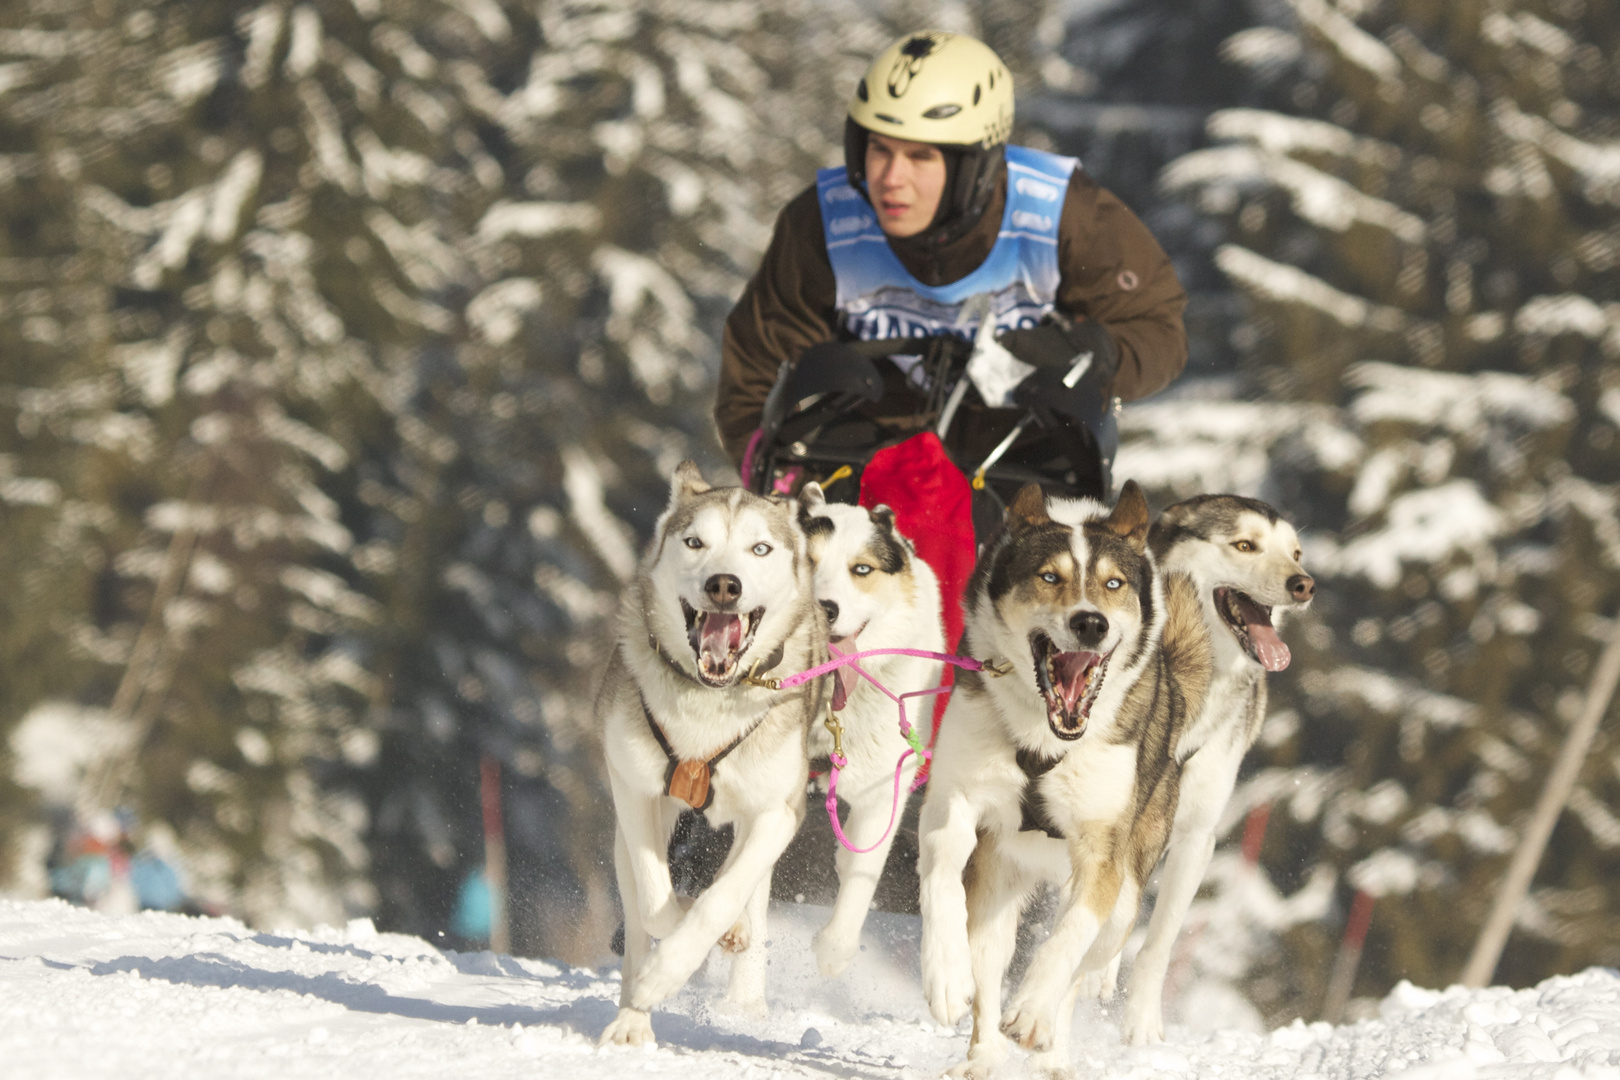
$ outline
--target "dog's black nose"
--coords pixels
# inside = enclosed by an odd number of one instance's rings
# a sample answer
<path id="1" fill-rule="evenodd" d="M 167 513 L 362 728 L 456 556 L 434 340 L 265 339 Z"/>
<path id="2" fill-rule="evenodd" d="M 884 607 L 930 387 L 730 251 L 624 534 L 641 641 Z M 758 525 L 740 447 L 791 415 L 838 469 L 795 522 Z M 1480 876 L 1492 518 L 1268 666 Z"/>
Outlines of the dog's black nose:
<path id="1" fill-rule="evenodd" d="M 839 611 L 839 607 L 836 602 L 828 600 L 821 600 L 820 604 L 825 611 L 829 627 L 837 622 Z"/>
<path id="2" fill-rule="evenodd" d="M 742 584 L 739 578 L 730 574 L 714 574 L 704 584 L 704 592 L 711 602 L 718 606 L 733 605 L 739 600 L 742 589 Z"/>
<path id="3" fill-rule="evenodd" d="M 1304 574 L 1298 574 L 1289 578 L 1286 584 L 1289 592 L 1296 602 L 1304 603 L 1312 599 L 1314 595 L 1315 583 L 1311 576 Z"/>
<path id="4" fill-rule="evenodd" d="M 1070 627 L 1076 635 L 1081 646 L 1088 649 L 1100 644 L 1107 633 L 1109 624 L 1105 616 L 1096 611 L 1081 611 L 1072 616 L 1069 622 Z"/>

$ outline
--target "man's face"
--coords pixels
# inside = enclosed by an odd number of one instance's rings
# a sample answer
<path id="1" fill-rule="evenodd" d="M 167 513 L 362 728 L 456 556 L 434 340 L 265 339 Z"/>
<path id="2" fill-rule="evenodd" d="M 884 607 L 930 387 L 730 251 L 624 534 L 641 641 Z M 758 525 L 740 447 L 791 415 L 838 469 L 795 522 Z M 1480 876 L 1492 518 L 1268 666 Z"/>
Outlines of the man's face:
<path id="1" fill-rule="evenodd" d="M 947 175 L 945 158 L 937 146 L 872 133 L 868 137 L 865 164 L 868 189 L 881 229 L 886 235 L 898 238 L 914 236 L 927 228 L 935 217 L 945 186 Z"/>

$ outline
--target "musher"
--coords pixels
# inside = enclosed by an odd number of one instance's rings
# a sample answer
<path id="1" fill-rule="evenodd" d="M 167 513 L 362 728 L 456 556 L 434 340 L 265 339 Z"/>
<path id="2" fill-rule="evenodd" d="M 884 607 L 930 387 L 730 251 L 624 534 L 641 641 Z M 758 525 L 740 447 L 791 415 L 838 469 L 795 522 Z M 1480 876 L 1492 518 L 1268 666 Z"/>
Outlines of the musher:
<path id="1" fill-rule="evenodd" d="M 948 417 L 943 448 L 959 468 L 970 474 L 1021 420 L 1026 426 L 1000 460 L 1039 476 L 1049 493 L 1110 498 L 1116 405 L 1155 393 L 1182 372 L 1188 351 L 1181 315 L 1187 298 L 1164 251 L 1137 217 L 1068 157 L 1008 144 L 1014 110 L 1013 79 L 991 48 L 969 36 L 930 29 L 901 38 L 874 58 L 851 98 L 845 124 L 845 166 L 826 169 L 782 210 L 763 261 L 726 321 L 714 415 L 726 453 L 743 465 L 780 367 L 819 343 L 952 335 L 961 344 L 882 362 L 883 398 L 859 410 L 872 448 L 893 444 Z M 988 307 L 999 343 L 1019 361 L 988 381 L 992 401 L 975 386 L 949 405 L 946 384 L 953 383 Z"/>

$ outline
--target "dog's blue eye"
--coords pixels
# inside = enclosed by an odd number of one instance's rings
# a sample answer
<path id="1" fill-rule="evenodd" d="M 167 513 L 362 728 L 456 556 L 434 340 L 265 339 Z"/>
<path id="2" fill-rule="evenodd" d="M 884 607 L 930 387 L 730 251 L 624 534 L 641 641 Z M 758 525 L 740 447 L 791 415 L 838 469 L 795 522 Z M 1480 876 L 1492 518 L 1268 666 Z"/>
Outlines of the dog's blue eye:
<path id="1" fill-rule="evenodd" d="M 696 550 L 700 549 L 704 546 L 702 540 L 694 536 L 687 536 L 682 542 L 690 549 Z"/>
<path id="2" fill-rule="evenodd" d="M 772 548 L 769 544 L 762 542 L 757 544 L 752 548 L 752 552 L 757 556 L 763 557 L 771 552 Z"/>
<path id="3" fill-rule="evenodd" d="M 1116 590 L 1122 588 L 1124 584 L 1123 579 L 1115 578 L 1110 578 L 1104 585 L 1110 590 Z"/>
<path id="4" fill-rule="evenodd" d="M 872 573 L 874 569 L 871 565 L 862 563 L 852 567 L 852 573 L 858 576 L 866 576 Z"/>
<path id="5" fill-rule="evenodd" d="M 1042 581 L 1048 584 L 1058 584 L 1060 580 L 1059 576 L 1053 572 L 1046 572 L 1040 575 Z"/>

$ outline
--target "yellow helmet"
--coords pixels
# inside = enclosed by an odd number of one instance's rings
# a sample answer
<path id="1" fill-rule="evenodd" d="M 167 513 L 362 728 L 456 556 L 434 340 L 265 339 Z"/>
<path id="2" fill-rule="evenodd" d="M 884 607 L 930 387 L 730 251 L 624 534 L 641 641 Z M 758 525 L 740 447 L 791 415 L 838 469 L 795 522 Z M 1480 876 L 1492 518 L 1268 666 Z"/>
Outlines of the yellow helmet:
<path id="1" fill-rule="evenodd" d="M 867 130 L 892 137 L 933 144 L 987 148 L 1007 142 L 1013 124 L 1014 100 L 1011 74 L 995 52 L 976 38 L 939 30 L 925 30 L 899 39 L 875 58 L 859 82 L 848 107 L 848 117 Z"/>
<path id="2" fill-rule="evenodd" d="M 872 60 L 850 100 L 845 127 L 845 159 L 849 183 L 864 195 L 866 146 L 870 133 L 941 146 L 947 162 L 947 184 L 933 222 L 921 233 L 900 242 L 910 247 L 936 248 L 954 241 L 978 223 L 993 196 L 1004 170 L 1004 148 L 1012 129 L 1014 102 L 1012 76 L 994 50 L 972 37 L 939 30 L 926 30 L 902 37 Z"/>

